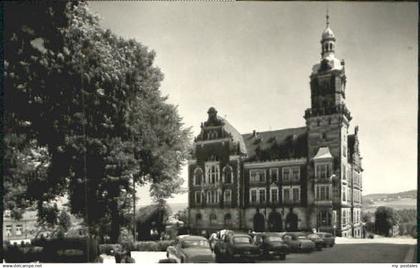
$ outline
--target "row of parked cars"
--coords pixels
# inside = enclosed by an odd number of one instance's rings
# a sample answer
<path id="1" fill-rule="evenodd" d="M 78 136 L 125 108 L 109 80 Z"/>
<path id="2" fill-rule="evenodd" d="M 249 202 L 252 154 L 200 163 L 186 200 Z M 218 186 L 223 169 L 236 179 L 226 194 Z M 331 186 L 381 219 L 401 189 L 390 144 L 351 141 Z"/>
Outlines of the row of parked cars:
<path id="1" fill-rule="evenodd" d="M 231 231 L 232 230 L 222 230 L 215 233 L 208 239 L 202 236 L 182 235 L 177 237 L 175 245 L 167 248 L 167 258 L 182 263 L 186 262 L 199 263 L 237 261 L 253 262 L 258 259 L 262 259 L 277 258 L 281 260 L 285 259 L 287 254 L 294 252 L 311 252 L 315 250 L 321 250 L 326 247 L 333 247 L 335 243 L 335 237 L 329 233 L 282 232 L 275 232 L 253 233 L 249 234 Z"/>

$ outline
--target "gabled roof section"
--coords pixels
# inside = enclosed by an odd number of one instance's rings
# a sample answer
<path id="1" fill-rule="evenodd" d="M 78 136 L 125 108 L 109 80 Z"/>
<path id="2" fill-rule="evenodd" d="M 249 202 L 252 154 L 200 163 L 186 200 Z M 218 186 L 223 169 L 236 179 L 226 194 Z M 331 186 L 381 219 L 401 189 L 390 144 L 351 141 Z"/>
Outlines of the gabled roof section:
<path id="1" fill-rule="evenodd" d="M 328 147 L 320 147 L 318 150 L 317 154 L 314 156 L 313 160 L 320 160 L 333 159 L 333 156 L 332 156 Z"/>
<path id="2" fill-rule="evenodd" d="M 217 118 L 222 121 L 223 127 L 223 128 L 226 132 L 230 134 L 234 142 L 239 144 L 239 149 L 241 153 L 246 154 L 247 154 L 247 149 L 242 135 L 225 119 L 218 116 Z"/>
<path id="3" fill-rule="evenodd" d="M 246 146 L 248 157 L 248 161 L 263 161 L 278 160 L 298 158 L 307 157 L 307 134 L 306 127 L 301 127 L 297 128 L 293 128 L 270 131 L 242 134 L 242 136 Z"/>

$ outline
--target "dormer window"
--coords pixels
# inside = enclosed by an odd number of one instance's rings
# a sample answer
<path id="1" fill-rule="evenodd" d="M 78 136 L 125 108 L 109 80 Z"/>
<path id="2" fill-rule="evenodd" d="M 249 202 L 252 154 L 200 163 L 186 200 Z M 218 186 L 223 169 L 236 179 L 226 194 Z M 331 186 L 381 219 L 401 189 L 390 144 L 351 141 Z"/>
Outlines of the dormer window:
<path id="1" fill-rule="evenodd" d="M 275 183 L 278 182 L 278 168 L 270 168 L 270 177 L 271 183 Z"/>
<path id="2" fill-rule="evenodd" d="M 261 169 L 262 170 L 250 170 L 250 182 L 254 182 L 255 183 L 260 182 L 264 182 L 266 181 L 265 176 L 265 170 Z"/>

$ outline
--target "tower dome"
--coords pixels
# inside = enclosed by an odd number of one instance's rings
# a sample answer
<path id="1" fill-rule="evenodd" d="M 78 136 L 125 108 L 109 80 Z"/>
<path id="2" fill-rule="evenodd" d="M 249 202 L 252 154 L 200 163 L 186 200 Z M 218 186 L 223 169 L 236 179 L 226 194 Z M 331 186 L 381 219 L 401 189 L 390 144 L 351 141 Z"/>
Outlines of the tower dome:
<path id="1" fill-rule="evenodd" d="M 328 40 L 335 40 L 335 36 L 333 32 L 329 26 L 327 26 L 327 27 L 322 33 L 321 41 Z"/>

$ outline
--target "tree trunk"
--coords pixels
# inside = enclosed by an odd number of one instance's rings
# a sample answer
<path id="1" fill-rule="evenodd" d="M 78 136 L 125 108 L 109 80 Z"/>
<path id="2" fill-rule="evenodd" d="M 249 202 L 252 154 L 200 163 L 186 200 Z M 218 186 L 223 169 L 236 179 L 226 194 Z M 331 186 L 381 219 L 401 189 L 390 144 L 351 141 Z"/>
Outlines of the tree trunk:
<path id="1" fill-rule="evenodd" d="M 111 236 L 110 234 L 111 243 L 118 243 L 118 239 L 120 234 L 120 223 L 118 209 L 118 202 L 117 200 L 113 200 L 111 203 Z"/>

